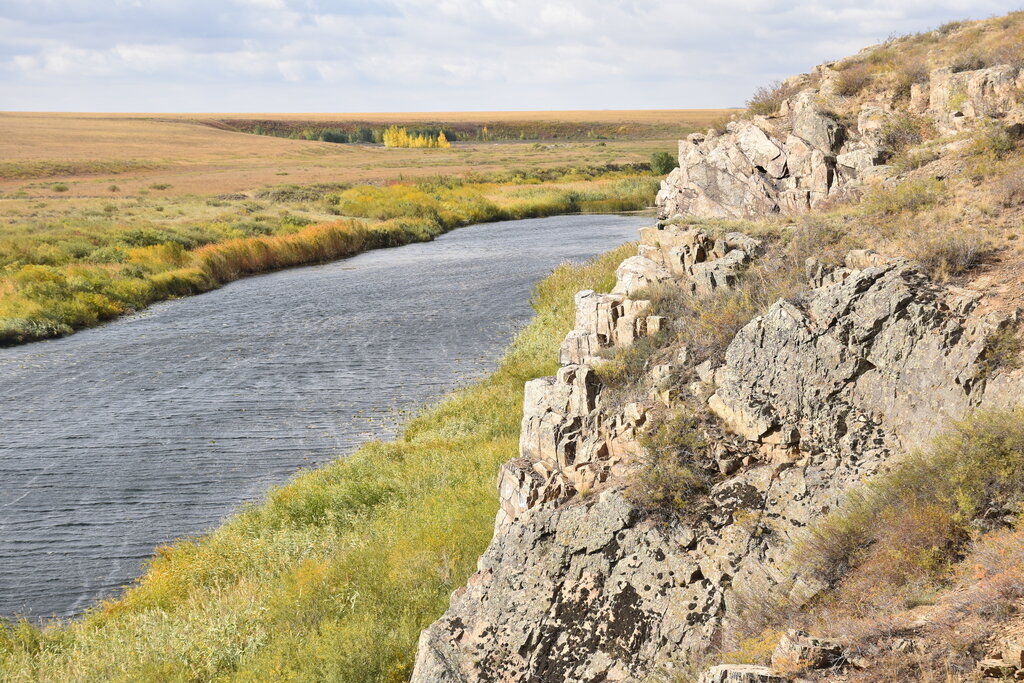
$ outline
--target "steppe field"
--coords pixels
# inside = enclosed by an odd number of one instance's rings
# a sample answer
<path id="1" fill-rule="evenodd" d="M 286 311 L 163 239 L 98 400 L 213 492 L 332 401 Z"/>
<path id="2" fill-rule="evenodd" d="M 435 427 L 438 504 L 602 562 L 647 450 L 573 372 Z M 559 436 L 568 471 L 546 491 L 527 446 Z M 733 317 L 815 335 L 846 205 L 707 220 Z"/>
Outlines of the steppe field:
<path id="1" fill-rule="evenodd" d="M 89 197 L 118 198 L 150 189 L 151 185 L 170 185 L 158 195 L 238 193 L 280 183 L 361 183 L 476 171 L 485 173 L 519 168 L 593 166 L 647 161 L 653 151 L 672 150 L 682 134 L 709 126 L 729 116 L 735 110 L 654 110 L 650 111 L 597 111 L 386 114 L 111 114 L 0 113 L 0 191 L 4 198 L 3 218 L 7 219 L 23 210 L 16 200 L 43 197 Z M 361 125 L 380 127 L 393 124 L 514 129 L 522 135 L 521 141 L 459 141 L 447 150 L 387 149 L 377 144 L 342 144 L 239 133 L 257 123 L 313 128 Z M 56 192 L 51 188 L 60 182 L 69 188 Z"/>
<path id="2" fill-rule="evenodd" d="M 719 123 L 735 113 L 731 110 L 683 111 L 513 112 L 404 114 L 82 114 L 0 113 L 0 346 L 65 335 L 163 299 L 206 291 L 246 274 L 334 259 L 377 247 L 430 239 L 453 228 L 474 223 L 567 213 L 633 211 L 651 206 L 660 179 L 674 161 L 677 140 L 689 132 Z M 411 136 L 439 148 L 387 147 L 381 143 L 388 127 L 407 128 Z"/>

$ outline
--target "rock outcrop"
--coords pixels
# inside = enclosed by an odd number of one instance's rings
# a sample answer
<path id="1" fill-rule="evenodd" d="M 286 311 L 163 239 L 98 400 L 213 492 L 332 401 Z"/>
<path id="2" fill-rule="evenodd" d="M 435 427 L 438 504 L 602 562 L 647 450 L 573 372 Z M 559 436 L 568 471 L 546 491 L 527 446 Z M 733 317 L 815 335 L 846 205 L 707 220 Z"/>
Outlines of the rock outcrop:
<path id="1" fill-rule="evenodd" d="M 833 111 L 833 105 L 849 106 L 837 91 L 834 64 L 818 66 L 812 74 L 792 78 L 784 86 L 796 93 L 782 101 L 778 112 L 771 117 L 759 116 L 729 122 L 723 130 L 691 135 L 679 143 L 679 166 L 663 181 L 656 200 L 661 219 L 678 215 L 714 218 L 759 217 L 772 214 L 800 214 L 822 206 L 828 201 L 853 196 L 868 180 L 893 174 L 885 164 L 893 151 L 885 136 L 888 125 L 899 116 L 894 106 L 900 96 L 892 92 L 860 103 L 844 122 Z M 955 71 L 949 67 L 933 70 L 927 82 L 912 85 L 909 111 L 927 117 L 941 134 L 959 133 L 988 121 L 1012 118 L 1017 124 L 1024 120 L 1021 93 L 1024 89 L 1024 75 L 1015 66 L 1003 65 L 968 71 Z"/>
<path id="2" fill-rule="evenodd" d="M 857 141 L 848 141 L 850 131 L 817 103 L 815 91 L 808 90 L 786 103 L 785 114 L 771 118 L 760 116 L 728 123 L 724 133 L 692 134 L 679 145 L 679 166 L 663 182 L 657 197 L 659 215 L 664 219 L 678 214 L 720 218 L 761 216 L 777 213 L 801 213 L 820 206 L 828 200 L 843 195 L 860 168 L 875 162 L 879 154 L 863 151 L 867 148 Z M 840 166 L 839 155 L 852 166 Z"/>
<path id="3" fill-rule="evenodd" d="M 968 71 L 955 72 L 949 67 L 938 69 L 932 72 L 928 83 L 914 85 L 910 107 L 917 113 L 928 115 L 943 133 L 956 133 L 967 129 L 986 119 L 1001 119 L 1020 106 L 1020 95 L 1024 82 L 1024 76 L 1014 67 L 1007 65 Z"/>
<path id="4" fill-rule="evenodd" d="M 740 441 L 716 443 L 717 457 L 731 462 L 687 525 L 661 523 L 624 495 L 623 484 L 641 449 L 636 439 L 647 423 L 651 402 L 605 407 L 591 357 L 562 351 L 567 363 L 555 377 L 530 381 L 525 391 L 521 456 L 501 469 L 500 504 L 495 536 L 468 585 L 454 593 L 449 611 L 422 634 L 413 681 L 622 681 L 639 679 L 704 652 L 729 625 L 743 603 L 783 594 L 798 605 L 822 589 L 814 581 L 783 571 L 786 553 L 805 526 L 839 504 L 844 493 L 971 408 L 984 404 L 989 395 L 1009 393 L 985 362 L 990 339 L 1006 322 L 998 314 L 979 315 L 977 294 L 931 282 L 913 262 L 853 251 L 842 269 L 809 262 L 810 290 L 798 300 L 780 301 L 742 329 L 729 346 L 722 366 L 702 368 L 701 395 Z M 664 226 L 643 231 L 639 256 L 620 269 L 617 294 L 580 293 L 576 337 L 592 335 L 593 349 L 635 338 L 638 319 L 651 326 L 643 306 L 628 297 L 654 285 L 682 287 L 696 294 L 702 286 L 730 286 L 728 272 L 762 253 L 761 242 L 736 233 L 715 239 L 701 230 Z M 841 654 L 836 645 L 794 631 L 780 645 L 778 667 L 811 668 L 838 663 Z M 718 667 L 704 677 L 710 681 L 782 681 L 775 671 L 753 667 Z M 704 278 L 707 269 L 727 275 Z"/>
<path id="5" fill-rule="evenodd" d="M 702 295 L 734 286 L 742 269 L 764 251 L 762 241 L 734 232 L 715 239 L 704 230 L 670 225 L 642 229 L 639 255 L 626 259 L 617 270 L 616 286 L 609 295 L 586 290 L 576 294 L 576 325 L 561 345 L 558 358 L 563 367 L 555 377 L 539 378 L 526 383 L 519 458 L 503 465 L 499 477 L 499 510 L 496 527 L 499 531 L 528 509 L 543 503 L 562 500 L 622 475 L 639 452 L 637 437 L 647 421 L 648 405 L 636 401 L 613 410 L 599 404 L 599 385 L 592 366 L 599 362 L 602 349 L 628 346 L 640 337 L 658 335 L 666 324 L 664 317 L 648 314 L 649 300 L 632 298 L 664 284 Z"/>

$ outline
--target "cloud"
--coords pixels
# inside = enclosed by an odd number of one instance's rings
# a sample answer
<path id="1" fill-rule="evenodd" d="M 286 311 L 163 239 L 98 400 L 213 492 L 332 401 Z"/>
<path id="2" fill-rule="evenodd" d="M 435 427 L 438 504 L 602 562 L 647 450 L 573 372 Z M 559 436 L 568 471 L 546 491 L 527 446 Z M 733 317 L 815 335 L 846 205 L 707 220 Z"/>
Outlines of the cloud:
<path id="1" fill-rule="evenodd" d="M 858 0 L 725 0 L 716 3 L 656 0 L 8 0 L 0 8 L 0 109 L 159 110 L 333 110 L 711 107 L 739 105 L 756 86 L 805 70 L 823 60 L 840 57 L 894 34 L 926 30 L 950 19 L 988 16 L 1014 10 L 1012 3 L 995 0 Z"/>

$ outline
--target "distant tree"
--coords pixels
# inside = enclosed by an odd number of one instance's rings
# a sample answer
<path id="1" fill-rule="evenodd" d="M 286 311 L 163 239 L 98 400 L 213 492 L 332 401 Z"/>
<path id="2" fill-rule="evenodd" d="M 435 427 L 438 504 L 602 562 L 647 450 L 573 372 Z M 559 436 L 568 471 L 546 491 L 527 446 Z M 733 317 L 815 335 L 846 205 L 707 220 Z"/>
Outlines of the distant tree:
<path id="1" fill-rule="evenodd" d="M 650 159 L 651 170 L 658 175 L 665 175 L 669 173 L 678 166 L 678 160 L 676 156 L 668 152 L 662 151 L 653 153 Z"/>
<path id="2" fill-rule="evenodd" d="M 451 144 L 448 140 L 443 130 L 441 130 L 438 135 L 437 142 L 437 146 L 440 148 L 450 148 Z"/>

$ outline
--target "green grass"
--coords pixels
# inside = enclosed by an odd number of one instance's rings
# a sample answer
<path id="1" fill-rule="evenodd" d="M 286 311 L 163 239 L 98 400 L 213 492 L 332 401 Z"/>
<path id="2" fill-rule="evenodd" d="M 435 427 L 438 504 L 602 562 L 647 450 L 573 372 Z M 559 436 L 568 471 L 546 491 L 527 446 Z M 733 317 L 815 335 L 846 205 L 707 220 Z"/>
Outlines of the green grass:
<path id="1" fill-rule="evenodd" d="M 581 170 L 561 174 L 559 182 L 546 182 L 526 173 L 521 181 L 475 182 L 446 176 L 417 183 L 386 185 L 279 187 L 257 193 L 261 201 L 208 199 L 202 207 L 192 203 L 151 206 L 140 196 L 116 205 L 107 201 L 92 211 L 65 216 L 57 220 L 35 220 L 0 228 L 0 346 L 65 335 L 165 299 L 203 292 L 247 274 L 341 258 L 369 249 L 429 240 L 452 229 L 476 223 L 572 213 L 630 211 L 652 205 L 658 178 L 611 169 Z"/>
<path id="2" fill-rule="evenodd" d="M 0 680 L 21 681 L 260 680 L 405 681 L 410 673 L 418 633 L 446 609 L 451 592 L 464 583 L 490 539 L 497 506 L 495 482 L 499 465 L 517 454 L 523 382 L 555 371 L 557 345 L 574 320 L 573 294 L 581 289 L 611 290 L 616 265 L 636 248 L 629 244 L 582 266 L 562 265 L 535 289 L 535 320 L 515 339 L 494 375 L 455 394 L 410 422 L 400 441 L 369 444 L 349 457 L 319 469 L 304 472 L 268 495 L 266 502 L 241 512 L 207 537 L 158 549 L 144 576 L 122 598 L 97 607 L 80 620 L 39 629 L 22 622 L 0 631 Z"/>

